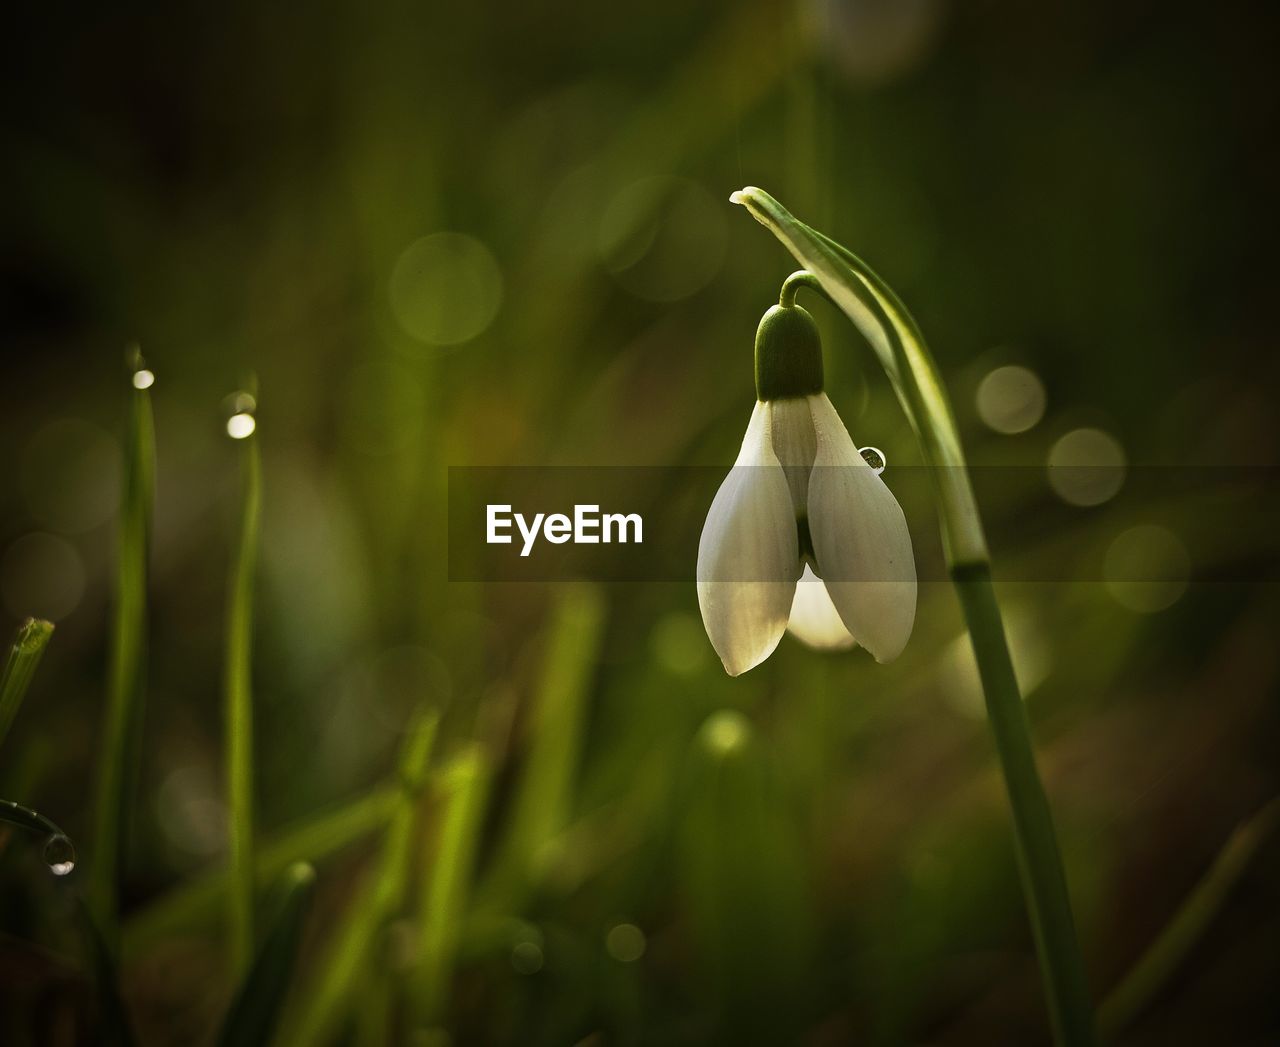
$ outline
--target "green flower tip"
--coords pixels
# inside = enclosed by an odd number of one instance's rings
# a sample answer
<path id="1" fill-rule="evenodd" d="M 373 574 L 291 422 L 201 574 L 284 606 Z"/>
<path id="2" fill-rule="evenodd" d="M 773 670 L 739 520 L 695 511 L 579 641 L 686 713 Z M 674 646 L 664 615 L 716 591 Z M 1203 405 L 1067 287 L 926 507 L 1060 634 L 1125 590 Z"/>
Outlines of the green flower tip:
<path id="1" fill-rule="evenodd" d="M 777 305 L 764 314 L 757 331 L 755 346 L 755 372 L 757 396 L 760 401 L 766 401 L 802 397 L 823 392 L 824 381 L 821 342 L 817 326 L 810 314 L 801 307 Z"/>

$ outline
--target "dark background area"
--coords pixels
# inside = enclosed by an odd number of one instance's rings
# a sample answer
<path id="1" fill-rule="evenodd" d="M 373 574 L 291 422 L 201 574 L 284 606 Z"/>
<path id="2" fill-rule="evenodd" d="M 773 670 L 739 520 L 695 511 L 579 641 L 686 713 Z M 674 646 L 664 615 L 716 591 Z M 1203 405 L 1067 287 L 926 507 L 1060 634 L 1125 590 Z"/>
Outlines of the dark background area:
<path id="1" fill-rule="evenodd" d="M 0 795 L 33 805 L 87 841 L 103 696 L 127 345 L 137 341 L 154 371 L 158 469 L 145 753 L 125 915 L 225 856 L 219 682 L 237 459 L 223 431 L 227 397 L 256 371 L 266 501 L 255 670 L 262 833 L 370 787 L 387 773 L 412 704 L 424 698 L 441 709 L 443 755 L 479 737 L 495 777 L 477 879 L 495 862 L 537 725 L 529 712 L 555 586 L 448 581 L 448 465 L 729 466 L 752 404 L 751 336 L 792 261 L 727 195 L 754 183 L 870 261 L 915 312 L 949 383 L 971 461 L 1032 477 L 1067 446 L 1124 479 L 1125 465 L 1213 471 L 1276 466 L 1276 14 L 1268 4 L 909 2 L 502 4 L 461 4 L 23 5 L 8 12 L 1 53 L 0 324 L 6 360 L 0 391 L 0 609 L 9 623 L 40 614 L 59 626 L 28 701 L 0 753 Z M 457 1044 L 695 1044 L 728 1036 L 809 1043 L 1046 1043 L 1046 1024 L 995 765 L 953 595 L 943 583 L 923 584 L 915 636 L 897 663 L 806 651 L 789 638 L 761 668 L 730 681 L 703 636 L 693 584 L 612 583 L 572 768 L 572 820 L 559 844 L 586 872 L 543 882 L 509 914 L 537 928 L 544 960 L 530 973 L 482 936 L 465 944 L 447 1023 Z M 1152 941 L 1238 826 L 1279 792 L 1274 498 L 1224 482 L 1092 505 L 1031 481 L 983 491 L 1005 609 L 1061 837 L 1092 985 L 1101 999 Z M 1280 925 L 1280 843 L 1265 841 L 1209 931 L 1124 1039 L 1135 1044 L 1270 1043 L 1280 1027 L 1273 966 Z M 0 840 L 0 1042 L 60 1042 L 83 994 L 67 893 L 21 836 Z M 130 961 L 123 986 L 144 1043 L 195 1043 L 227 1000 L 214 924 Z M 825 336 L 829 393 L 856 440 L 887 452 L 886 481 L 920 455 L 874 358 L 833 308 L 810 302 Z M 754 764 L 739 826 L 690 798 L 712 724 L 749 724 Z M 322 866 L 311 964 L 374 852 L 359 844 Z M 741 838 L 742 867 L 720 881 L 697 872 L 709 832 Z M 620 921 L 641 928 L 648 947 L 628 962 L 601 946 Z M 933 536 L 928 500 L 904 500 L 913 532 Z M 1125 589 L 1143 550 L 1163 588 Z"/>

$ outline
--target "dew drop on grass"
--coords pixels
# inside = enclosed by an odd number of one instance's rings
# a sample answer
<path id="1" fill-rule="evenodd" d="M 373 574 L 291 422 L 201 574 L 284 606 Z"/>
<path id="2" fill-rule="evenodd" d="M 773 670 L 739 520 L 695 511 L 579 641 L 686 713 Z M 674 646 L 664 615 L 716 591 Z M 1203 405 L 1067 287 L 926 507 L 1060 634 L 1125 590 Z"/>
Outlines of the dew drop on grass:
<path id="1" fill-rule="evenodd" d="M 256 428 L 256 420 L 252 413 L 242 411 L 232 415 L 227 421 L 226 426 L 227 434 L 233 439 L 244 439 L 253 434 Z"/>
<path id="2" fill-rule="evenodd" d="M 884 453 L 877 448 L 869 446 L 859 449 L 859 453 L 876 474 L 879 475 L 883 473 L 887 465 L 887 459 Z"/>
<path id="3" fill-rule="evenodd" d="M 55 876 L 64 876 L 68 874 L 74 869 L 76 862 L 76 855 L 73 845 L 67 836 L 60 834 L 56 834 L 48 838 L 44 851 L 44 859 Z"/>

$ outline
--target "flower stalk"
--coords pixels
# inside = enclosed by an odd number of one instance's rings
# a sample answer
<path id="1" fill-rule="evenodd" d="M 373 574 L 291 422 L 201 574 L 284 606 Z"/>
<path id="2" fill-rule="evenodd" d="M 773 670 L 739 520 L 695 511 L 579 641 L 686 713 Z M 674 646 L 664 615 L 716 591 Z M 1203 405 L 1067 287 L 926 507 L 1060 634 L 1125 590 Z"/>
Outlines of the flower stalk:
<path id="1" fill-rule="evenodd" d="M 1096 1043 L 1093 1010 L 1077 939 L 1067 886 L 1047 797 L 1035 761 L 1029 723 L 1013 667 L 992 580 L 986 540 L 946 390 L 919 328 L 894 291 L 857 256 L 821 233 L 803 224 L 767 193 L 750 186 L 731 196 L 777 237 L 807 272 L 795 274 L 785 282 L 780 301 L 789 306 L 802 286 L 818 289 L 848 317 L 875 351 L 916 434 L 934 482 L 946 558 L 960 600 L 983 687 L 990 725 L 1009 797 L 1020 874 L 1040 964 L 1055 1042 L 1066 1047 Z"/>

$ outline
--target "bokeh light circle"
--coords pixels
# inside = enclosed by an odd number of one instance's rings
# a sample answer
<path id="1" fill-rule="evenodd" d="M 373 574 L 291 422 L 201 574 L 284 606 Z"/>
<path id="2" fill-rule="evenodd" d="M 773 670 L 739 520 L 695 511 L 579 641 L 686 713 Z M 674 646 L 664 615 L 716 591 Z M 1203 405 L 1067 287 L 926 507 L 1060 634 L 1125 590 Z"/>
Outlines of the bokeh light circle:
<path id="1" fill-rule="evenodd" d="M 247 438 L 256 431 L 256 420 L 253 414 L 241 412 L 233 415 L 227 420 L 226 427 L 227 434 L 233 439 L 240 440 Z"/>
<path id="2" fill-rule="evenodd" d="M 646 937 L 640 928 L 630 923 L 620 923 L 610 928 L 606 936 L 606 949 L 611 957 L 620 962 L 625 963 L 635 962 L 643 956 L 647 946 Z"/>
<path id="3" fill-rule="evenodd" d="M 1108 592 L 1118 603 L 1132 611 L 1145 614 L 1155 613 L 1173 605 L 1185 593 L 1190 575 L 1191 561 L 1185 546 L 1176 534 L 1165 527 L 1147 524 L 1130 527 L 1112 541 L 1105 555 L 1103 571 Z"/>
<path id="4" fill-rule="evenodd" d="M 529 940 L 519 942 L 513 946 L 510 959 L 513 969 L 518 973 L 525 975 L 531 975 L 537 973 L 544 965 L 544 956 L 543 951 L 539 943 Z"/>
<path id="5" fill-rule="evenodd" d="M 746 747 L 750 739 L 751 727 L 745 716 L 736 710 L 726 709 L 714 713 L 706 719 L 699 732 L 700 742 L 710 754 L 719 757 L 729 756 L 740 751 Z"/>
<path id="6" fill-rule="evenodd" d="M 723 206 L 704 188 L 690 180 L 658 176 L 630 183 L 617 192 L 606 207 L 600 224 L 598 244 L 601 260 L 621 286 L 636 297 L 655 302 L 672 302 L 687 298 L 709 284 L 723 266 L 728 238 Z"/>
<path id="7" fill-rule="evenodd" d="M 167 841 L 181 852 L 207 858 L 225 851 L 226 829 L 226 809 L 220 796 L 215 778 L 204 765 L 186 764 L 175 768 L 165 777 L 156 793 L 155 806 L 157 822 Z"/>
<path id="8" fill-rule="evenodd" d="M 1108 433 L 1096 428 L 1079 428 L 1066 433 L 1053 444 L 1048 457 L 1048 479 L 1053 490 L 1068 504 L 1085 507 L 1099 505 L 1113 498 L 1123 486 L 1127 469 L 1127 458 L 1120 443 Z"/>
<path id="9" fill-rule="evenodd" d="M 944 0 L 809 0 L 818 41 L 846 78 L 857 84 L 887 83 L 909 74 L 927 61 L 941 35 L 945 20 Z"/>
<path id="10" fill-rule="evenodd" d="M 503 298 L 503 277 L 497 262 L 488 248 L 475 237 L 455 232 L 440 232 L 416 240 L 405 249 L 395 263 L 389 285 L 390 303 L 394 316 L 404 331 L 416 340 L 432 346 L 453 346 L 472 340 L 488 328 L 497 314 Z"/>
<path id="11" fill-rule="evenodd" d="M 6 610 L 15 618 L 38 617 L 57 622 L 69 615 L 79 603 L 84 590 L 85 572 L 81 558 L 76 548 L 63 538 L 48 533 L 32 533 L 19 538 L 10 545 L 0 562 L 0 590 Z"/>
<path id="12" fill-rule="evenodd" d="M 1035 426 L 1044 415 L 1046 404 L 1045 389 L 1038 376 L 1027 368 L 1015 365 L 1006 365 L 994 369 L 983 378 L 976 392 L 976 407 L 981 420 L 994 431 L 1009 435 L 1025 432 Z"/>

